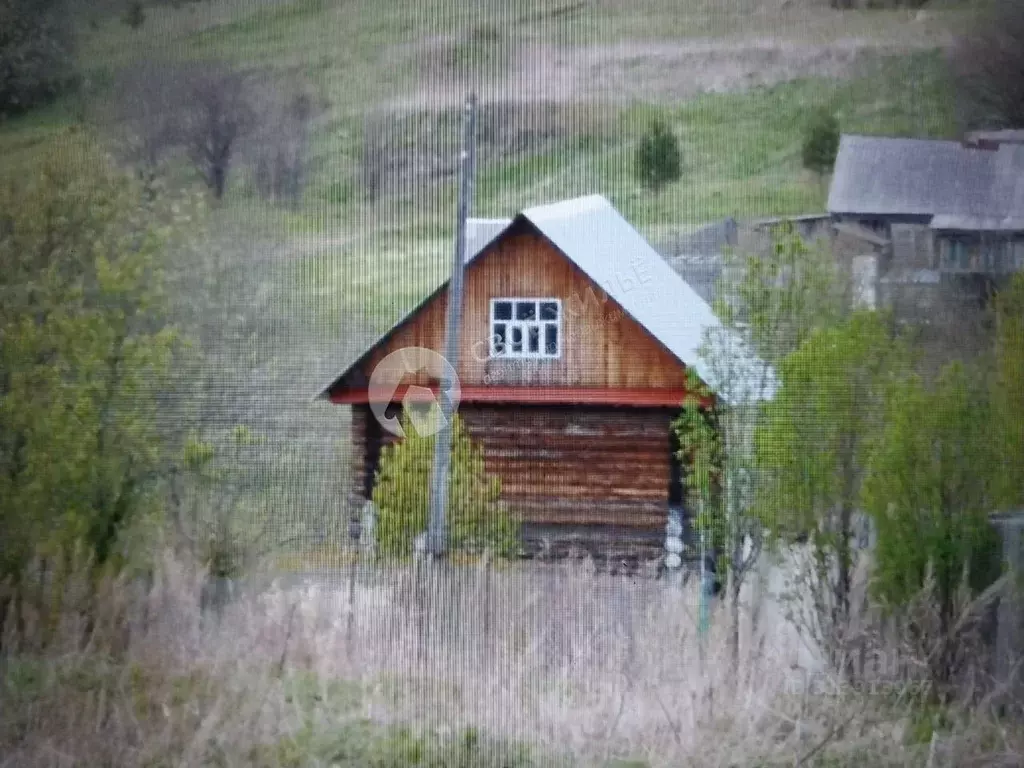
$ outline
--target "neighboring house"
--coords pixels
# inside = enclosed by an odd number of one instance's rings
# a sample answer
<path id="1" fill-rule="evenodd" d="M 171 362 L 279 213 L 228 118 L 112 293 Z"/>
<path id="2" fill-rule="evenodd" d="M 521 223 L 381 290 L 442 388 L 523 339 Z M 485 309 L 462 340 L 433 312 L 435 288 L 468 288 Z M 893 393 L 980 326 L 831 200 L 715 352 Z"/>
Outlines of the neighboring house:
<path id="1" fill-rule="evenodd" d="M 831 228 L 831 217 L 826 213 L 818 213 L 789 216 L 775 217 L 756 219 L 746 223 L 745 227 L 755 233 L 768 234 L 776 227 L 785 223 L 792 224 L 797 234 L 806 240 L 814 240 L 821 237 L 830 237 L 832 233 Z"/>
<path id="2" fill-rule="evenodd" d="M 862 227 L 850 224 L 837 224 L 828 213 L 818 213 L 757 219 L 740 222 L 730 219 L 703 227 L 688 236 L 664 245 L 662 249 L 670 264 L 707 301 L 713 303 L 716 297 L 719 279 L 726 276 L 730 282 L 742 279 L 742 262 L 733 262 L 733 273 L 726 274 L 726 250 L 732 251 L 742 257 L 767 256 L 771 253 L 777 228 L 787 224 L 792 226 L 796 234 L 810 244 L 822 244 L 852 278 L 853 294 L 850 299 L 855 305 L 874 307 L 875 257 L 887 243 L 885 239 Z"/>
<path id="3" fill-rule="evenodd" d="M 734 260 L 731 265 L 726 253 L 732 253 L 742 257 L 764 255 L 771 253 L 773 232 L 776 227 L 786 223 L 792 224 L 797 234 L 808 241 L 827 239 L 833 247 L 837 241 L 831 217 L 826 213 L 759 219 L 740 222 L 731 218 L 705 225 L 695 230 L 677 235 L 661 242 L 657 248 L 672 268 L 709 304 L 713 304 L 717 296 L 720 280 L 725 278 L 730 282 L 741 279 L 742 266 Z M 857 239 L 857 254 L 863 250 L 864 242 Z"/>
<path id="4" fill-rule="evenodd" d="M 1016 129 L 1005 129 L 992 131 L 976 131 L 970 132 L 964 137 L 965 144 L 982 148 L 994 149 L 1003 144 L 1024 144 L 1024 130 Z"/>
<path id="5" fill-rule="evenodd" d="M 748 398 L 735 385 L 758 387 L 764 367 L 738 343 L 730 368 L 738 375 L 724 391 L 698 353 L 706 327 L 722 327 L 709 306 L 603 197 L 594 195 L 527 209 L 509 220 L 477 219 L 469 222 L 459 359 L 454 362 L 462 386 L 459 413 L 473 439 L 482 446 L 487 469 L 502 479 L 503 499 L 521 520 L 528 550 L 535 553 L 549 544 L 556 550 L 572 543 L 605 555 L 660 556 L 670 507 L 682 507 L 683 471 L 675 454 L 670 425 L 686 395 L 686 371 L 691 367 L 715 392 L 732 391 L 740 401 Z M 352 504 L 357 507 L 371 494 L 382 445 L 396 439 L 374 419 L 367 384 L 375 365 L 389 353 L 408 346 L 444 351 L 447 281 L 328 384 L 319 397 L 352 407 Z M 436 389 L 437 382 L 420 375 L 409 375 L 407 385 Z M 402 403 L 404 385 L 391 399 Z"/>
<path id="6" fill-rule="evenodd" d="M 659 243 L 656 248 L 674 270 L 709 304 L 713 303 L 718 283 L 723 273 L 724 252 L 736 247 L 738 240 L 738 225 L 735 219 L 728 218 L 721 221 L 705 225 L 695 230 L 680 233 Z"/>
<path id="7" fill-rule="evenodd" d="M 1012 131 L 972 135 L 962 142 L 844 135 L 841 139 L 829 195 L 828 210 L 836 224 L 879 238 L 875 264 L 879 304 L 895 307 L 898 315 L 915 315 L 915 319 L 928 319 L 939 302 L 954 300 L 977 306 L 1011 274 L 1024 268 L 1024 133 Z"/>

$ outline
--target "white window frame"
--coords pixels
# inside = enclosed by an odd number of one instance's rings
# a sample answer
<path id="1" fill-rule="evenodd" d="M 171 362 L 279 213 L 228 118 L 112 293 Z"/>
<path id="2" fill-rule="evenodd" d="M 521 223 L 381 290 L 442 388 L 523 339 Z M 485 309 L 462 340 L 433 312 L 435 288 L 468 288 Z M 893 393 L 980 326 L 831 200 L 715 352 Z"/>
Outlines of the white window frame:
<path id="1" fill-rule="evenodd" d="M 552 297 L 499 297 L 490 299 L 489 326 L 489 350 L 491 358 L 504 359 L 553 360 L 561 359 L 563 348 L 563 321 L 564 317 L 562 300 Z M 516 303 L 531 302 L 535 304 L 535 320 L 520 321 L 515 319 L 516 311 Z M 557 330 L 557 341 L 555 354 L 546 353 L 545 336 L 545 328 L 553 324 Z M 557 307 L 557 318 L 553 320 L 540 320 L 540 303 L 554 303 Z M 512 320 L 499 320 L 494 317 L 497 303 L 512 303 Z M 512 352 L 510 348 L 511 342 L 511 333 L 514 326 L 521 329 L 523 341 L 523 352 Z M 539 334 L 538 352 L 528 352 L 528 330 L 530 326 L 537 326 Z M 506 341 L 505 350 L 499 351 L 496 347 L 496 336 L 494 329 L 496 323 L 506 325 L 505 337 Z"/>

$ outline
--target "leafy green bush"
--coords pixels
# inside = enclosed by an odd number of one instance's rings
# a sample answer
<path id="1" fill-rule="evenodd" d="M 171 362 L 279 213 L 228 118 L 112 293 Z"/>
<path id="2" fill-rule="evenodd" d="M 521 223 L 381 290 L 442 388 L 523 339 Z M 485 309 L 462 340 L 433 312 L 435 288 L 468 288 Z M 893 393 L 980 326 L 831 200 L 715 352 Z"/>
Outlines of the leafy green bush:
<path id="1" fill-rule="evenodd" d="M 434 435 L 421 436 L 406 412 L 401 421 L 406 436 L 401 442 L 385 447 L 382 453 L 373 499 L 379 511 L 376 533 L 378 550 L 382 554 L 401 557 L 411 554 L 415 537 L 427 528 L 434 453 Z M 512 554 L 518 538 L 517 527 L 500 502 L 500 479 L 486 474 L 481 449 L 473 444 L 460 418 L 456 415 L 453 421 L 450 483 L 446 518 L 449 547 L 458 550 L 479 551 L 488 546 L 503 555 Z"/>
<path id="2" fill-rule="evenodd" d="M 820 175 L 824 175 L 830 172 L 833 168 L 838 151 L 840 139 L 840 126 L 837 117 L 829 109 L 821 108 L 813 113 L 805 126 L 802 144 L 802 162 L 804 167 Z"/>
<path id="3" fill-rule="evenodd" d="M 686 469 L 684 476 L 687 494 L 687 505 L 697 512 L 692 522 L 696 530 L 707 535 L 706 544 L 718 553 L 724 569 L 727 558 L 728 527 L 723 507 L 722 483 L 726 457 L 716 407 L 706 408 L 701 403 L 706 398 L 711 398 L 713 394 L 692 369 L 687 371 L 687 392 L 681 411 L 672 424 L 679 443 L 678 457 Z"/>
<path id="4" fill-rule="evenodd" d="M 648 188 L 656 190 L 668 183 L 679 179 L 682 172 L 682 159 L 678 141 L 668 124 L 662 120 L 656 119 L 651 124 L 640 142 L 635 155 L 635 172 L 639 181 Z"/>
<path id="5" fill-rule="evenodd" d="M 872 590 L 884 606 L 898 611 L 907 620 L 915 652 L 927 659 L 928 678 L 936 697 L 949 693 L 954 682 L 972 660 L 968 640 L 972 625 L 966 614 L 972 600 L 1000 577 L 1002 566 L 1000 539 L 989 520 L 996 477 L 1002 470 L 1001 457 L 992 435 L 992 410 L 982 387 L 961 364 L 951 364 L 931 386 L 919 377 L 910 377 L 892 387 L 885 408 L 886 427 L 871 458 L 863 489 L 865 510 L 872 516 L 877 534 Z"/>
<path id="6" fill-rule="evenodd" d="M 984 4 L 960 33 L 958 43 L 951 61 L 955 97 L 962 127 L 968 129 L 1018 128 L 1024 124 L 1024 79 L 1021 74 L 1024 63 L 1024 14 L 1019 0 L 996 0 Z"/>
<path id="7" fill-rule="evenodd" d="M 121 533 L 160 509 L 155 479 L 162 462 L 158 401 L 152 394 L 170 383 L 180 339 L 163 314 L 161 262 L 166 235 L 158 220 L 166 211 L 148 207 L 137 184 L 115 168 L 96 142 L 79 132 L 69 132 L 55 140 L 39 170 L 29 178 L 7 173 L 0 183 L 0 296 L 0 476 L 0 579 L 16 576 L 40 547 L 52 553 L 72 550 L 82 541 L 98 566 L 119 559 Z"/>
<path id="8" fill-rule="evenodd" d="M 280 525 L 270 525 L 270 517 L 260 499 L 259 487 L 246 484 L 245 470 L 256 458 L 267 440 L 243 425 L 238 425 L 215 442 L 201 439 L 199 433 L 194 431 L 187 435 L 179 462 L 181 469 L 175 476 L 176 483 L 166 511 L 183 543 L 189 546 L 193 556 L 212 578 L 236 578 L 279 547 Z"/>
<path id="9" fill-rule="evenodd" d="M 878 528 L 875 593 L 887 603 L 900 605 L 909 600 L 925 586 L 928 567 L 932 566 L 942 602 L 951 602 L 966 568 L 973 590 L 981 591 L 999 576 L 1001 560 L 997 535 L 988 521 L 993 483 L 1001 467 L 999 454 L 991 436 L 991 411 L 980 388 L 960 364 L 948 366 L 932 387 L 916 376 L 894 385 L 886 405 L 886 427 L 870 464 L 864 487 L 864 504 Z"/>

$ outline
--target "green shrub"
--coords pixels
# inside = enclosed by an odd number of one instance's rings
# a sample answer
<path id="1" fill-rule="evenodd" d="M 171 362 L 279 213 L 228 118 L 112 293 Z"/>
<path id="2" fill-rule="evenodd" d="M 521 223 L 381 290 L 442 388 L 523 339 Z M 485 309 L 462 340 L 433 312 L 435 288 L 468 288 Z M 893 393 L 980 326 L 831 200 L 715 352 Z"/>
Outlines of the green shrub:
<path id="1" fill-rule="evenodd" d="M 635 172 L 638 179 L 644 186 L 656 190 L 668 183 L 679 179 L 682 172 L 682 159 L 678 141 L 668 124 L 662 120 L 656 119 L 650 124 L 637 149 L 635 159 Z"/>
<path id="2" fill-rule="evenodd" d="M 813 113 L 805 126 L 802 144 L 802 161 L 805 168 L 821 175 L 829 173 L 833 168 L 838 151 L 840 139 L 840 127 L 838 119 L 830 110 L 823 108 Z"/>
<path id="3" fill-rule="evenodd" d="M 435 439 L 433 435 L 421 435 L 406 412 L 401 420 L 405 436 L 401 442 L 384 447 L 372 499 L 380 512 L 376 530 L 378 551 L 382 554 L 401 557 L 411 554 L 415 537 L 427 528 Z M 452 550 L 479 551 L 488 546 L 501 555 L 512 555 L 518 536 L 517 527 L 500 502 L 500 479 L 486 474 L 481 448 L 473 444 L 460 418 L 456 415 L 453 420 L 450 482 L 446 517 L 448 545 Z"/>

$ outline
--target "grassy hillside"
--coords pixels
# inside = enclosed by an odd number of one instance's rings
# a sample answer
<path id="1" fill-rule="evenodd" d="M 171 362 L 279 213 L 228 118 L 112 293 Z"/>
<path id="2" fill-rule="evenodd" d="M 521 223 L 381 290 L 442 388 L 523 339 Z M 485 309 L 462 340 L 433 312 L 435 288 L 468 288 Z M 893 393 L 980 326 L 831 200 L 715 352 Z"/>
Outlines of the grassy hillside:
<path id="1" fill-rule="evenodd" d="M 144 61 L 228 61 L 269 81 L 298 77 L 310 87 L 318 110 L 311 136 L 309 175 L 301 202 L 295 209 L 274 209 L 253 194 L 246 173 L 235 173 L 224 203 L 215 207 L 197 252 L 171 254 L 179 273 L 181 323 L 198 336 L 211 361 L 208 408 L 211 431 L 227 431 L 240 422 L 269 437 L 266 452 L 250 473 L 274 493 L 266 505 L 277 520 L 339 519 L 347 417 L 343 409 L 309 405 L 309 396 L 365 343 L 415 304 L 448 270 L 452 242 L 461 100 L 471 88 L 481 96 L 475 214 L 504 216 L 526 206 L 576 194 L 604 193 L 652 240 L 722 216 L 755 217 L 821 210 L 824 187 L 800 167 L 800 132 L 806 114 L 819 104 L 833 105 L 845 131 L 940 137 L 953 132 L 952 106 L 940 49 L 969 12 L 966 3 L 934 0 L 925 11 L 832 11 L 825 0 L 557 0 L 385 3 L 375 0 L 207 0 L 147 6 L 145 23 L 134 31 L 120 21 L 121 10 L 88 12 L 79 27 L 81 90 L 51 106 L 0 125 L 0 164 L 30 173 L 45 142 L 76 121 L 109 126 L 117 76 Z M 633 179 L 633 151 L 648 120 L 656 114 L 669 120 L 682 145 L 683 176 L 655 195 Z M 191 169 L 175 168 L 171 182 L 200 186 Z M 368 172 L 378 173 L 381 193 L 371 200 L 365 184 Z M 209 309 L 197 312 L 191 298 L 205 292 Z"/>
<path id="2" fill-rule="evenodd" d="M 953 115 L 940 54 L 925 52 L 864 62 L 852 79 L 841 81 L 814 77 L 741 92 L 701 95 L 676 105 L 606 106 L 602 122 L 582 120 L 539 151 L 480 163 L 473 206 L 480 215 L 505 216 L 532 204 L 598 191 L 606 196 L 650 238 L 728 216 L 755 217 L 816 212 L 825 208 L 822 182 L 800 167 L 801 128 L 807 112 L 819 104 L 833 104 L 847 132 L 944 137 L 953 134 Z M 454 179 L 432 189 L 420 189 L 406 199 L 384 205 L 362 207 L 350 230 L 355 237 L 342 248 L 331 248 L 296 265 L 303 292 L 319 301 L 328 327 L 338 327 L 338 319 L 352 312 L 365 313 L 375 327 L 383 328 L 444 276 L 449 264 L 456 186 Z M 669 120 L 681 142 L 684 175 L 656 194 L 643 189 L 633 177 L 633 152 L 647 121 L 657 113 Z M 310 223 L 313 227 L 329 227 L 329 216 Z M 397 224 L 382 233 L 381 219 Z"/>
<path id="3" fill-rule="evenodd" d="M 476 208 L 499 211 L 583 190 L 604 192 L 641 226 L 695 224 L 722 215 L 772 215 L 820 207 L 820 190 L 800 173 L 797 153 L 801 115 L 812 105 L 834 99 L 846 129 L 941 136 L 952 128 L 939 65 L 933 57 L 904 55 L 941 45 L 966 12 L 959 3 L 937 2 L 923 15 L 909 11 L 833 11 L 817 0 L 646 0 L 638 6 L 618 0 L 567 2 L 478 3 L 467 13 L 465 4 L 432 0 L 409 7 L 358 0 L 213 0 L 151 7 L 141 29 L 129 30 L 114 13 L 82 26 L 79 63 L 85 84 L 82 93 L 47 111 L 18 120 L 0 130 L 0 146 L 7 161 L 25 161 L 38 138 L 81 114 L 101 120 L 114 76 L 142 60 L 226 60 L 272 77 L 299 76 L 312 87 L 321 109 L 315 131 L 312 168 L 303 206 L 303 229 L 343 228 L 353 237 L 408 235 L 420 241 L 424 229 L 449 228 L 459 104 L 470 87 L 482 95 L 482 130 L 490 113 L 496 129 L 483 136 Z M 654 199 L 630 181 L 630 153 L 651 107 L 668 112 L 684 142 L 684 178 Z M 384 205 L 365 203 L 363 174 L 368 141 L 383 141 L 404 189 L 385 195 Z M 434 178 L 424 184 L 424 164 Z"/>

